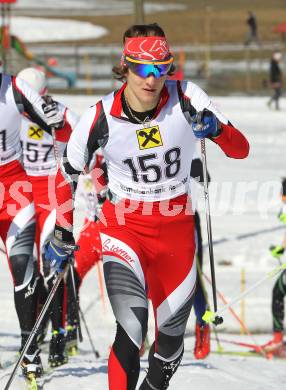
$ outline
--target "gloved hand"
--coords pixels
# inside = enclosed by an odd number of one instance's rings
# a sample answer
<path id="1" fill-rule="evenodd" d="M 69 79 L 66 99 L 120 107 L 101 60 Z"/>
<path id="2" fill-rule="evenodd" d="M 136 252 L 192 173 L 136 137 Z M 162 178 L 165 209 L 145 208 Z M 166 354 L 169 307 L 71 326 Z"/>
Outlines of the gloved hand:
<path id="1" fill-rule="evenodd" d="M 281 212 L 278 217 L 279 217 L 279 219 L 282 223 L 286 224 L 286 213 Z"/>
<path id="2" fill-rule="evenodd" d="M 269 250 L 270 250 L 272 256 L 279 259 L 283 254 L 285 250 L 286 249 L 282 246 L 280 245 L 276 245 L 278 246 L 270 246 Z"/>
<path id="3" fill-rule="evenodd" d="M 64 118 L 63 114 L 59 111 L 58 107 L 58 103 L 52 100 L 51 96 L 47 96 L 46 95 L 45 100 L 46 103 L 42 105 L 43 111 L 44 113 L 46 118 L 46 122 L 50 127 L 54 127 L 55 129 L 59 129 L 63 127 L 64 125 Z"/>
<path id="4" fill-rule="evenodd" d="M 195 136 L 200 139 L 208 136 L 213 137 L 217 136 L 220 134 L 221 130 L 218 126 L 218 121 L 215 115 L 210 110 L 206 109 L 204 109 L 204 110 L 197 113 L 196 115 L 192 116 L 192 122 L 191 126 Z"/>
<path id="5" fill-rule="evenodd" d="M 50 261 L 51 268 L 56 269 L 56 271 L 61 272 L 63 271 L 69 259 L 73 254 L 74 251 L 80 249 L 74 242 L 67 242 L 61 241 L 54 236 L 45 246 L 45 260 Z"/>

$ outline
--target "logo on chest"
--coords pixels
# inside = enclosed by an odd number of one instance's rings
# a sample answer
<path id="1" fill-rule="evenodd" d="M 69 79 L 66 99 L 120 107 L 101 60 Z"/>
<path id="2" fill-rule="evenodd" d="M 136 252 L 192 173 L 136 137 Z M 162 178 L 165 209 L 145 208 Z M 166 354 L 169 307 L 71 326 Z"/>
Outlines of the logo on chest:
<path id="1" fill-rule="evenodd" d="M 44 133 L 42 129 L 37 126 L 33 125 L 31 125 L 28 130 L 28 137 L 37 140 L 42 140 L 44 136 Z"/>
<path id="2" fill-rule="evenodd" d="M 93 189 L 93 183 L 91 179 L 90 178 L 86 178 L 84 181 L 84 188 L 86 192 L 92 191 Z"/>
<path id="3" fill-rule="evenodd" d="M 136 131 L 137 139 L 138 139 L 139 149 L 142 150 L 148 149 L 160 146 L 164 145 L 163 144 L 162 139 L 158 125 L 147 128 L 144 128 Z"/>

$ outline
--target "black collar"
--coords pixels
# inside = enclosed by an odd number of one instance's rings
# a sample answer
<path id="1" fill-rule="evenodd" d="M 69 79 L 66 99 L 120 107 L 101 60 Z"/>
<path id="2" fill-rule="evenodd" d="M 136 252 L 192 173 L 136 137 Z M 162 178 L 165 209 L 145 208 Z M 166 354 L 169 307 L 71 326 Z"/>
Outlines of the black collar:
<path id="1" fill-rule="evenodd" d="M 146 118 L 149 118 L 149 121 L 153 118 L 157 109 L 157 107 L 156 105 L 153 109 L 142 112 L 139 112 L 134 110 L 129 106 L 127 106 L 126 99 L 124 93 L 124 91 L 121 96 L 122 108 L 125 114 L 132 123 L 144 123 L 146 120 Z M 130 113 L 130 110 L 134 116 L 139 119 L 139 121 L 134 118 Z"/>

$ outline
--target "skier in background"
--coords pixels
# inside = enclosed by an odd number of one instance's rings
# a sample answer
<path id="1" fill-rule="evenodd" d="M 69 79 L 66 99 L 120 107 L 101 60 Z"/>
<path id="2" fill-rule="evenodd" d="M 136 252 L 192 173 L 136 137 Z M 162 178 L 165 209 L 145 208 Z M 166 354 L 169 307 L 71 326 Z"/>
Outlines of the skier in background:
<path id="1" fill-rule="evenodd" d="M 286 269 L 280 275 L 274 285 L 272 292 L 272 309 L 273 331 L 273 337 L 268 343 L 263 346 L 266 352 L 270 352 L 274 354 L 279 354 L 280 349 L 283 345 L 284 331 L 284 312 L 285 314 L 284 305 L 284 298 L 286 294 Z M 282 192 L 281 196 L 283 204 L 280 212 L 278 216 L 281 222 L 286 225 L 286 177 L 282 181 Z M 281 255 L 282 257 L 284 253 L 286 248 L 286 233 L 284 233 L 284 237 L 282 243 L 279 245 L 270 247 L 270 251 L 273 257 L 274 257 L 280 261 Z"/>
<path id="2" fill-rule="evenodd" d="M 45 281 L 49 290 L 52 288 L 54 281 L 57 276 L 56 272 L 50 272 L 50 264 L 44 258 L 44 246 L 49 239 L 54 229 L 55 224 L 56 212 L 54 208 L 51 204 L 51 197 L 53 190 L 53 184 L 57 169 L 57 158 L 60 158 L 73 129 L 78 121 L 78 116 L 58 102 L 55 102 L 65 121 L 65 126 L 56 132 L 56 140 L 53 139 L 53 135 L 45 132 L 38 125 L 27 118 L 23 118 L 21 125 L 21 142 L 23 154 L 23 165 L 31 184 L 35 210 L 36 224 L 36 248 L 39 273 L 40 300 L 43 305 L 47 296 L 42 275 L 40 269 L 42 264 Z M 62 281 L 56 292 L 52 302 L 49 308 L 49 312 L 46 319 L 50 316 L 52 324 L 52 336 L 49 348 L 49 364 L 53 367 L 58 366 L 67 362 L 67 357 L 64 352 L 65 346 L 65 321 L 63 308 L 64 300 L 64 282 Z M 19 72 L 18 77 L 28 83 L 47 103 L 51 98 L 47 93 L 47 80 L 44 72 L 31 67 L 23 69 Z M 57 151 L 54 148 L 54 142 L 57 146 Z M 43 325 L 49 322 L 43 321 Z M 59 156 L 55 156 L 57 152 Z"/>
<path id="3" fill-rule="evenodd" d="M 250 149 L 247 140 L 216 108 L 205 93 L 196 85 L 191 82 L 167 81 L 167 75 L 174 72 L 173 58 L 163 30 L 156 24 L 131 26 L 123 35 L 124 49 L 120 64 L 113 68 L 117 78 L 125 82 L 120 89 L 104 97 L 82 116 L 68 143 L 61 168 L 57 175 L 57 183 L 67 183 L 56 190 L 59 205 L 72 201 L 78 178 L 93 158 L 96 151 L 100 146 L 107 163 L 110 200 L 105 201 L 100 219 L 100 225 L 106 286 L 117 324 L 115 340 L 110 353 L 108 366 L 109 390 L 135 390 L 140 369 L 139 351 L 146 334 L 148 317 L 148 294 L 152 301 L 156 325 L 155 340 L 149 352 L 149 370 L 139 390 L 167 389 L 170 381 L 180 364 L 184 349 L 184 333 L 192 305 L 196 279 L 194 220 L 187 195 L 191 165 L 197 139 L 207 137 L 219 146 L 231 158 L 246 158 Z M 75 248 L 73 233 L 73 211 L 71 206 L 65 214 L 58 211 L 54 236 L 46 250 L 46 257 L 61 269 Z M 202 112 L 197 117 L 196 110 Z"/>
<path id="4" fill-rule="evenodd" d="M 77 243 L 80 249 L 74 253 L 75 258 L 74 272 L 76 287 L 79 303 L 79 289 L 85 276 L 98 261 L 102 261 L 102 252 L 99 228 L 98 220 L 102 207 L 107 195 L 107 184 L 108 180 L 106 166 L 102 153 L 98 150 L 96 157 L 95 166 L 90 174 L 81 175 L 79 179 L 79 183 L 77 191 L 77 196 L 84 198 L 86 206 L 86 214 L 83 225 Z M 69 355 L 76 355 L 78 350 L 77 341 L 77 309 L 74 297 L 71 275 L 70 272 L 67 277 L 67 328 L 66 345 Z"/>
<path id="5" fill-rule="evenodd" d="M 14 284 L 14 300 L 21 332 L 21 349 L 25 345 L 36 320 L 38 297 L 38 269 L 33 257 L 33 250 L 35 239 L 35 212 L 31 185 L 21 163 L 22 155 L 20 136 L 21 122 L 25 116 L 51 135 L 52 127 L 61 129 L 64 125 L 64 117 L 53 100 L 47 104 L 27 83 L 15 76 L 0 73 L 0 112 L 1 120 L 0 143 L 0 160 L 1 194 L 2 198 L 0 212 L 0 235 L 5 247 Z M 42 375 L 42 366 L 36 338 L 34 338 L 21 362 L 23 374 L 28 377 Z"/>

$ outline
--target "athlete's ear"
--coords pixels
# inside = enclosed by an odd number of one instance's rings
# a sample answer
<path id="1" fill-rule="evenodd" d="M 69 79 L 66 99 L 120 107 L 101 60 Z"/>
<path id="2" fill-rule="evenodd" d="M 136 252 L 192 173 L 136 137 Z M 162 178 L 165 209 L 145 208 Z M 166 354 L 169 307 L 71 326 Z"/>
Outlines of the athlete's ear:
<path id="1" fill-rule="evenodd" d="M 123 54 L 121 57 L 120 63 L 122 67 L 127 67 L 126 60 L 125 62 L 125 57 Z"/>

